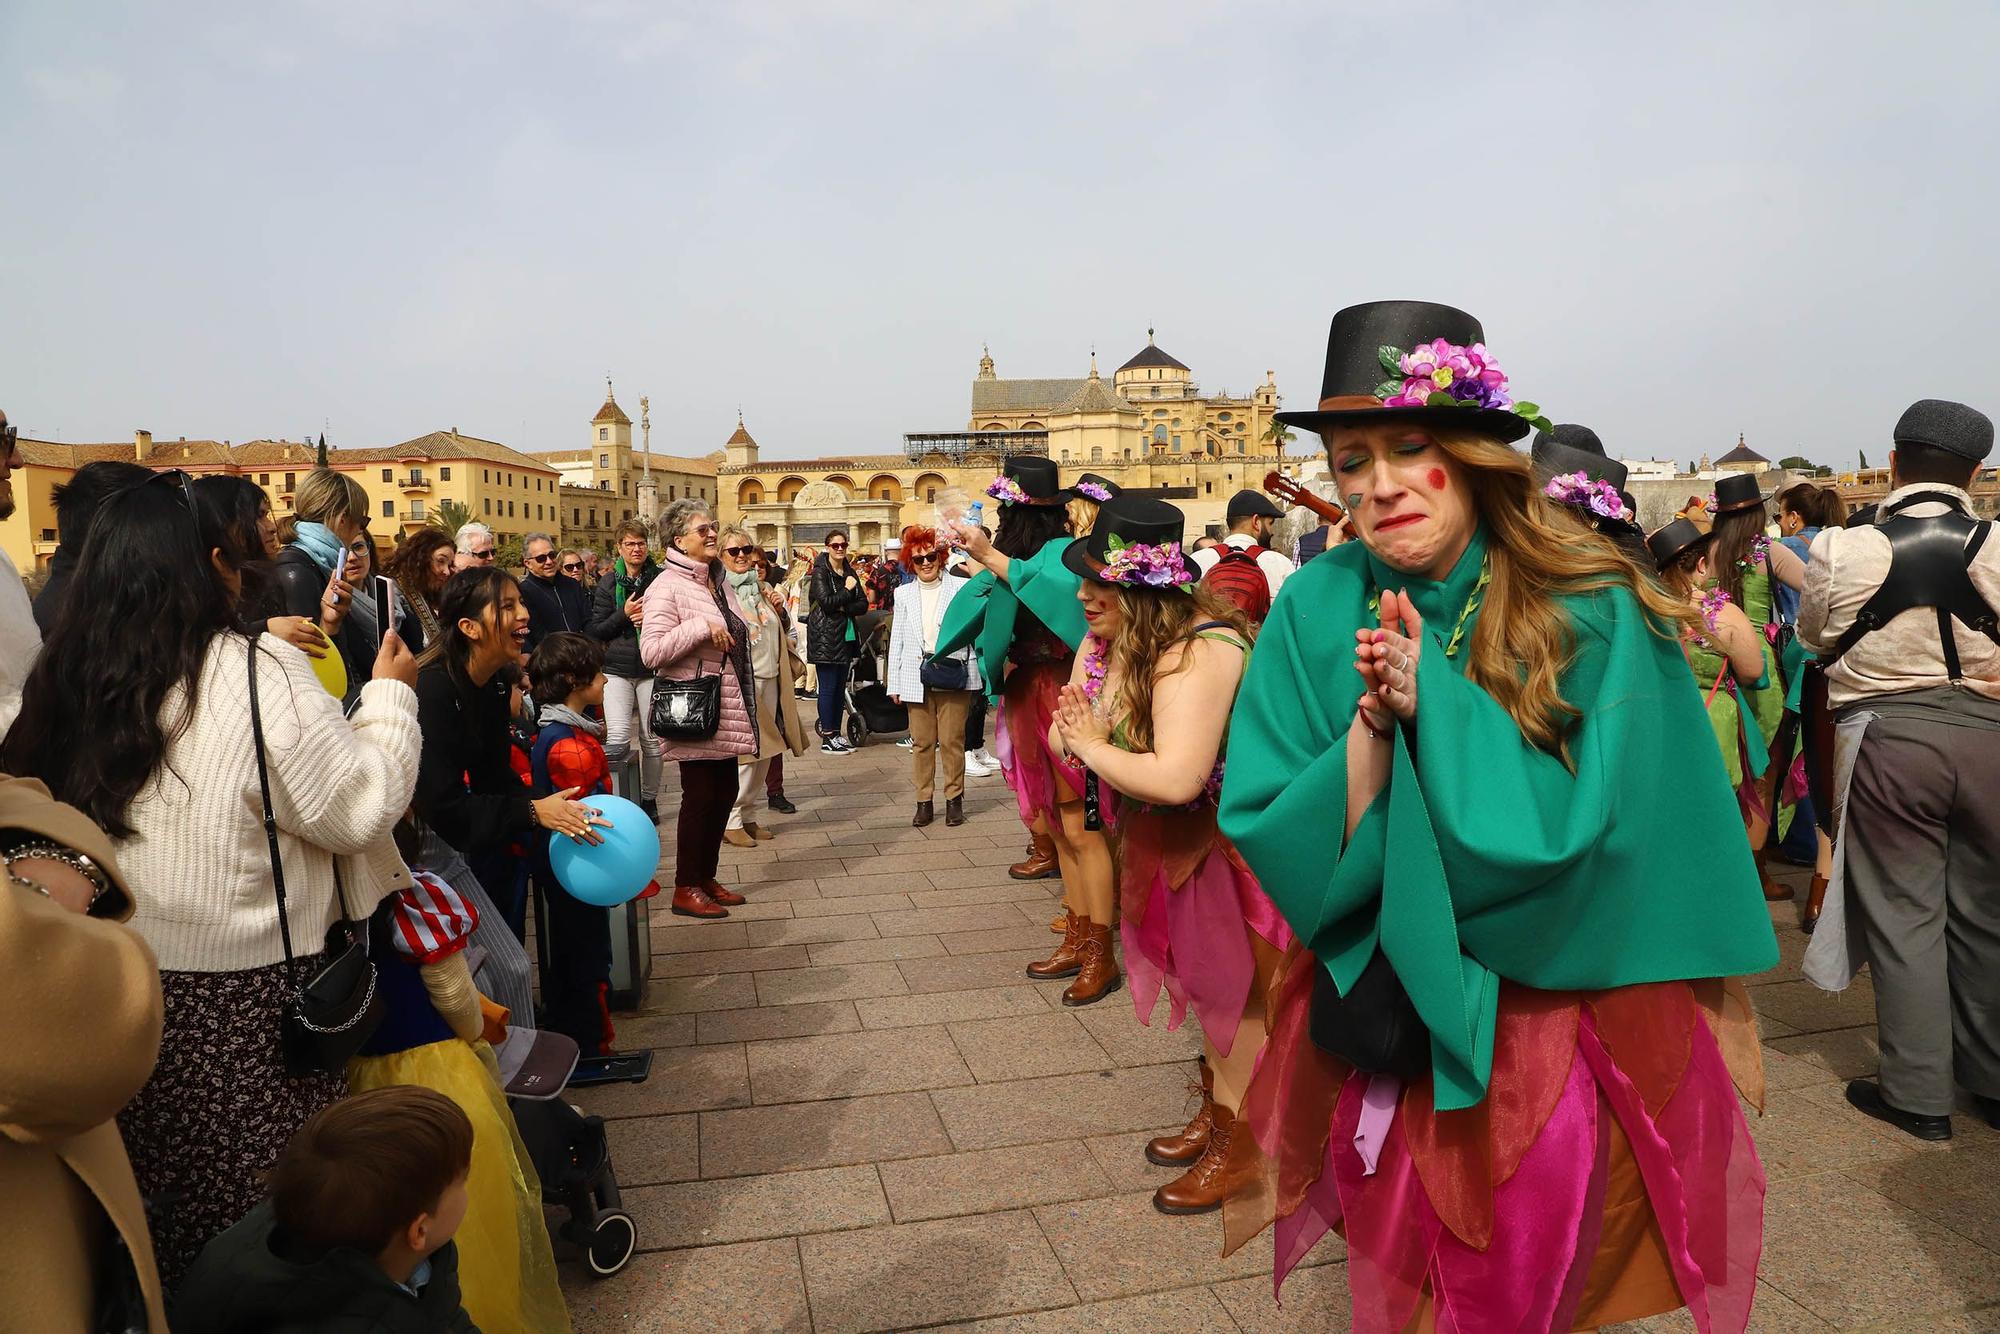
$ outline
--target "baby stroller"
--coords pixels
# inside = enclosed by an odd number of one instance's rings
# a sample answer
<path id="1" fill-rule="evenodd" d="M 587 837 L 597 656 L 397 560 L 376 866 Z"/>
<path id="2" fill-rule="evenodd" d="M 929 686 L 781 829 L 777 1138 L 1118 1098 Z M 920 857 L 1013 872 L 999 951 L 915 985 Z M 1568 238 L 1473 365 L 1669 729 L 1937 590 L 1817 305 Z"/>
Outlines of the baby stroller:
<path id="1" fill-rule="evenodd" d="M 903 732 L 908 728 L 908 710 L 892 699 L 886 687 L 887 659 L 892 613 L 884 610 L 865 613 L 855 619 L 858 655 L 851 666 L 846 683 L 846 740 L 857 749 L 862 748 L 871 734 Z"/>

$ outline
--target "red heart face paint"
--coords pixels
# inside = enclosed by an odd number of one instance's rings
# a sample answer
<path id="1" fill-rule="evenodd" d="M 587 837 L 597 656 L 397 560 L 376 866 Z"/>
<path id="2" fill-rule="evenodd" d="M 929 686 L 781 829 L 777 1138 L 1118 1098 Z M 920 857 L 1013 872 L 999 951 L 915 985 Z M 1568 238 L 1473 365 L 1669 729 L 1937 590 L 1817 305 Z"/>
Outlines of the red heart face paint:
<path id="1" fill-rule="evenodd" d="M 1445 472 L 1440 468 L 1433 467 L 1427 471 L 1426 479 L 1431 489 L 1435 491 L 1444 491 L 1447 486 L 1447 477 Z"/>

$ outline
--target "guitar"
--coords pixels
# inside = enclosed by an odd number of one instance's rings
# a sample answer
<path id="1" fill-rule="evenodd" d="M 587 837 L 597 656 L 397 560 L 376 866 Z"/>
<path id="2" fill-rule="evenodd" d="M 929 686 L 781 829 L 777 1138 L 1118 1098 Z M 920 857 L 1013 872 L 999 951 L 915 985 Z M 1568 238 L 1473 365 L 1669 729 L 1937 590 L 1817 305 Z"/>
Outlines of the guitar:
<path id="1" fill-rule="evenodd" d="M 1267 473 L 1263 481 L 1263 488 L 1266 492 L 1307 509 L 1330 524 L 1339 524 L 1346 513 L 1341 507 L 1306 490 L 1293 480 L 1274 470 Z"/>

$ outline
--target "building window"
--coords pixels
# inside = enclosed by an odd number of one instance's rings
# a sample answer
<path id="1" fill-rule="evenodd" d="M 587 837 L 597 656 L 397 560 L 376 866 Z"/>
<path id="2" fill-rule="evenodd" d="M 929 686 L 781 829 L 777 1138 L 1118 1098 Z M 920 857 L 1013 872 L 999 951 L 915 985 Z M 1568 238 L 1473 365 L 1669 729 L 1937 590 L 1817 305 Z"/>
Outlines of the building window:
<path id="1" fill-rule="evenodd" d="M 449 465 L 440 466 L 440 480 L 447 482 L 451 480 L 451 469 Z"/>
<path id="2" fill-rule="evenodd" d="M 1150 396 L 1157 399 L 1160 395 L 1160 390 L 1158 386 L 1153 386 L 1150 391 Z"/>
<path id="3" fill-rule="evenodd" d="M 270 485 L 270 473 L 259 473 L 259 485 L 267 487 Z"/>
<path id="4" fill-rule="evenodd" d="M 58 533 L 56 529 L 45 528 L 41 530 L 41 542 L 54 542 L 58 540 Z"/>
<path id="5" fill-rule="evenodd" d="M 510 473 L 506 475 L 506 485 L 512 488 L 516 483 L 516 476 Z"/>
<path id="6" fill-rule="evenodd" d="M 484 513 L 490 517 L 493 512 L 493 503 L 491 498 L 487 498 L 483 501 L 484 507 Z"/>
<path id="7" fill-rule="evenodd" d="M 385 518 L 394 518 L 394 500 L 383 500 L 381 503 L 381 515 Z"/>
<path id="8" fill-rule="evenodd" d="M 482 469 L 482 482 L 485 484 L 490 484 L 490 469 Z"/>
<path id="9" fill-rule="evenodd" d="M 1174 434 L 1171 439 L 1172 449 L 1176 452 L 1180 452 L 1182 448 L 1182 437 L 1178 434 Z"/>
<path id="10" fill-rule="evenodd" d="M 669 490 L 669 498 L 670 502 L 676 499 L 676 487 L 670 483 Z"/>
<path id="11" fill-rule="evenodd" d="M 608 441 L 608 427 L 599 427 L 597 437 L 599 441 Z"/>
<path id="12" fill-rule="evenodd" d="M 629 478 L 621 479 L 620 487 L 621 494 L 630 495 L 630 483 Z"/>
<path id="13" fill-rule="evenodd" d="M 936 497 L 936 487 L 927 487 L 925 493 L 925 503 L 935 503 Z"/>
<path id="14" fill-rule="evenodd" d="M 1103 458 L 1103 452 L 1102 447 L 1093 446 L 1090 453 L 1092 462 L 1101 462 Z"/>
<path id="15" fill-rule="evenodd" d="M 1168 427 L 1164 424 L 1155 425 L 1153 436 L 1155 442 L 1163 445 L 1167 442 L 1168 434 Z"/>
<path id="16" fill-rule="evenodd" d="M 624 510 L 624 517 L 627 521 L 633 518 L 634 511 L 629 507 Z"/>
<path id="17" fill-rule="evenodd" d="M 381 480 L 386 483 L 393 480 L 393 470 L 385 467 L 382 471 Z"/>
<path id="18" fill-rule="evenodd" d="M 291 492 L 295 490 L 296 482 L 296 474 L 288 471 L 284 476 L 284 491 Z"/>

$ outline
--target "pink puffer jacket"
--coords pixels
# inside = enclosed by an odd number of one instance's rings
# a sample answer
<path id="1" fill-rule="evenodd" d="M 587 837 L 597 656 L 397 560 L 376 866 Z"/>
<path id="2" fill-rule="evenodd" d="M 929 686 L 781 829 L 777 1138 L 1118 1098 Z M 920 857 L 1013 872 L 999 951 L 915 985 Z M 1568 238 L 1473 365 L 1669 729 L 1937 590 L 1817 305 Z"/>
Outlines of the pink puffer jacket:
<path id="1" fill-rule="evenodd" d="M 662 561 L 662 571 L 645 594 L 638 646 L 642 662 L 663 679 L 690 679 L 700 674 L 722 674 L 722 714 L 715 736 L 705 741 L 662 739 L 663 757 L 669 760 L 732 759 L 757 752 L 756 728 L 751 718 L 742 681 L 748 667 L 743 610 L 733 590 L 724 582 L 721 591 L 735 625 L 727 625 L 706 569 L 670 547 Z M 728 656 L 721 654 L 710 639 L 714 629 L 728 626 L 737 637 L 737 648 Z"/>

